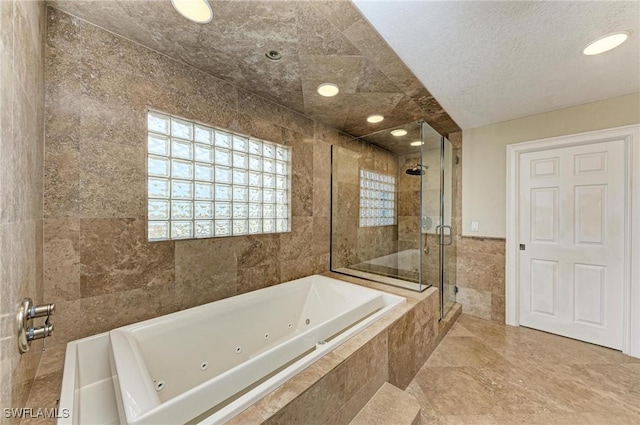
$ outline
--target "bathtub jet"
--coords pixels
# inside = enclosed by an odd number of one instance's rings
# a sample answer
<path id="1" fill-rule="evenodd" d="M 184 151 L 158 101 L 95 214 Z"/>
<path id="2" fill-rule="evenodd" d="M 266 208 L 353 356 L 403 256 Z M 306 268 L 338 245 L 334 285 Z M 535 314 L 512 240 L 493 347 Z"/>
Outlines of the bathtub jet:
<path id="1" fill-rule="evenodd" d="M 421 164 L 415 164 L 414 166 L 406 170 L 406 174 L 411 175 L 424 175 L 426 170 L 428 169 L 428 166 L 425 166 Z"/>

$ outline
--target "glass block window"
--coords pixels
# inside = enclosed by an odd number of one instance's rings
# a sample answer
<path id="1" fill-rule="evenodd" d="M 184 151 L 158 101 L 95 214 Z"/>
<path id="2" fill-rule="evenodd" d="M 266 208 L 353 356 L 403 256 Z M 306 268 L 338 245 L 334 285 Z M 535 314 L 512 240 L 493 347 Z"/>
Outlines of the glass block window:
<path id="1" fill-rule="evenodd" d="M 149 110 L 147 117 L 148 232 L 148 241 L 220 237 L 252 234 L 288 232 L 290 228 L 290 199 L 291 153 L 288 147 L 249 137 Z"/>
<path id="2" fill-rule="evenodd" d="M 360 227 L 366 227 L 390 225 L 395 224 L 395 202 L 396 180 L 394 176 L 383 174 L 373 171 L 360 169 Z"/>

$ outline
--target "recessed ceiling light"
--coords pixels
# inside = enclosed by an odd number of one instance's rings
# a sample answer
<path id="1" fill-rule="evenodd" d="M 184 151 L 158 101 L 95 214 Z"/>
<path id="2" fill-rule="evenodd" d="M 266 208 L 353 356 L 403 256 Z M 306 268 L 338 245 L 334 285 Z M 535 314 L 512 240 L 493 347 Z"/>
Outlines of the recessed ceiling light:
<path id="1" fill-rule="evenodd" d="M 623 43 L 629 37 L 630 33 L 626 31 L 621 31 L 601 37 L 598 39 L 592 42 L 586 47 L 582 50 L 584 55 L 595 55 L 600 54 L 613 49 L 617 47 Z"/>
<path id="2" fill-rule="evenodd" d="M 418 146 L 423 145 L 423 142 L 419 140 L 417 141 L 412 142 L 411 141 L 410 146 Z"/>
<path id="3" fill-rule="evenodd" d="M 338 94 L 339 92 L 339 88 L 336 84 L 330 83 L 322 83 L 324 84 L 320 84 L 317 88 L 317 92 L 321 95 L 325 97 L 332 97 Z"/>
<path id="4" fill-rule="evenodd" d="M 213 17 L 213 11 L 208 1 L 206 0 L 170 0 L 173 6 L 181 15 L 190 20 L 202 24 L 210 22 Z"/>
<path id="5" fill-rule="evenodd" d="M 405 136 L 407 133 L 407 131 L 403 129 L 395 129 L 397 130 L 393 130 L 390 132 L 393 136 L 398 137 Z"/>
<path id="6" fill-rule="evenodd" d="M 367 121 L 370 123 L 378 123 L 382 121 L 383 121 L 384 117 L 381 115 L 371 115 L 367 117 Z"/>

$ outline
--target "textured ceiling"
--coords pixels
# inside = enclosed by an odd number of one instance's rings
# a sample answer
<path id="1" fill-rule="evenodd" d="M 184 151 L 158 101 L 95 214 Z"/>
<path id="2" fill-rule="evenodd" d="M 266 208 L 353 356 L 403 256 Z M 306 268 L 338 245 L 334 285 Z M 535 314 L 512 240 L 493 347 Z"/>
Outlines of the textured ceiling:
<path id="1" fill-rule="evenodd" d="M 201 25 L 186 20 L 174 10 L 169 0 L 119 0 L 75 1 L 53 0 L 50 5 L 246 89 L 353 135 L 360 136 L 423 118 L 440 133 L 447 134 L 460 129 L 349 1 L 210 1 L 215 13 L 212 23 Z M 340 86 L 341 92 L 333 98 L 320 97 L 315 89 L 322 82 L 333 82 Z M 267 59 L 264 53 L 273 49 L 280 51 L 283 58 L 276 63 Z M 366 123 L 366 117 L 371 114 L 383 114 L 386 120 L 378 124 Z"/>
<path id="2" fill-rule="evenodd" d="M 402 59 L 462 128 L 471 128 L 640 91 L 640 1 L 544 1 L 385 1 L 355 0 L 356 5 Z M 632 30 L 629 40 L 618 48 L 598 56 L 583 56 L 580 51 L 590 42 L 606 34 L 621 30 Z"/>

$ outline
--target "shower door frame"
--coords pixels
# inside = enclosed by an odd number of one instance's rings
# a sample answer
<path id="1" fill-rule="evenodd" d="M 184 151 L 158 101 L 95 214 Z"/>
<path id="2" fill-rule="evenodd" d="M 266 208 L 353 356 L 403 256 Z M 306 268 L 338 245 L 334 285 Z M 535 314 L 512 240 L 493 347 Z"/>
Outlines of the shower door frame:
<path id="1" fill-rule="evenodd" d="M 440 310 L 440 320 L 442 320 L 448 312 L 445 312 L 445 285 L 446 260 L 447 254 L 446 250 L 447 246 L 451 246 L 454 240 L 453 228 L 450 223 L 445 225 L 445 202 L 448 201 L 453 205 L 453 199 L 446 200 L 446 193 L 445 180 L 446 176 L 445 171 L 446 164 L 445 159 L 445 153 L 446 143 L 451 143 L 446 137 L 441 135 L 440 140 L 439 162 L 440 170 L 439 218 L 439 222 L 435 229 L 439 249 L 438 250 L 439 259 L 438 260 L 438 283 Z M 423 234 L 422 229 L 424 195 L 423 188 L 423 180 L 426 174 L 421 175 L 420 190 L 421 195 L 420 204 L 420 231 L 419 236 L 420 250 L 419 265 L 420 281 L 422 284 L 422 268 L 424 252 L 422 248 L 422 242 Z M 425 146 L 425 135 L 424 126 L 429 125 L 423 120 L 421 120 L 421 141 Z M 452 184 L 451 198 L 453 198 L 453 185 L 458 183 L 454 180 Z M 424 163 L 423 150 L 421 150 L 421 163 Z M 443 231 L 446 229 L 450 229 L 448 235 Z M 451 215 L 454 212 L 452 207 Z"/>

